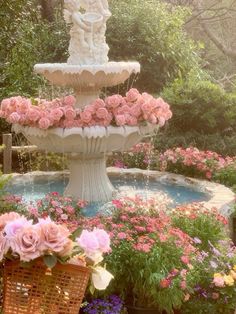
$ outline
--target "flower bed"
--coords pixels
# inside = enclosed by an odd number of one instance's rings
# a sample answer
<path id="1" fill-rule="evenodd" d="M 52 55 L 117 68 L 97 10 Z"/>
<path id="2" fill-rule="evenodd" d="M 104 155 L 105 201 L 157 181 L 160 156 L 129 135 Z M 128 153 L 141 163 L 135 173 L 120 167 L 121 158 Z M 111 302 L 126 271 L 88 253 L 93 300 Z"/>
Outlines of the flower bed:
<path id="1" fill-rule="evenodd" d="M 110 126 L 108 125 L 121 126 L 126 125 L 135 126 L 141 123 L 145 123 L 158 124 L 162 126 L 171 118 L 172 114 L 170 110 L 169 105 L 160 98 L 156 99 L 147 93 L 140 94 L 135 88 L 127 92 L 125 97 L 118 95 L 109 96 L 105 100 L 97 99 L 83 109 L 79 109 L 75 108 L 76 99 L 72 96 L 67 96 L 62 99 L 56 99 L 49 101 L 42 99 L 29 99 L 19 96 L 5 99 L 1 102 L 0 117 L 4 118 L 10 123 L 19 124 L 25 126 L 30 126 L 45 129 L 59 127 L 63 128 L 99 126 Z"/>
<path id="2" fill-rule="evenodd" d="M 120 294 L 124 299 L 126 303 L 140 307 L 155 308 L 160 311 L 164 310 L 168 313 L 173 313 L 173 309 L 181 309 L 181 313 L 231 313 L 236 305 L 236 278 L 235 274 L 236 256 L 236 250 L 228 238 L 227 221 L 213 208 L 211 212 L 198 204 L 180 207 L 175 210 L 174 215 L 170 215 L 159 209 L 158 203 L 153 200 L 144 201 L 139 198 L 133 199 L 127 198 L 113 201 L 113 215 L 109 217 L 84 218 L 81 226 L 91 229 L 97 226 L 108 231 L 111 237 L 112 253 L 104 259 L 114 275 L 114 280 L 107 292 Z"/>
<path id="3" fill-rule="evenodd" d="M 196 147 L 191 147 L 184 149 L 179 147 L 177 148 L 168 150 L 159 156 L 160 167 L 162 171 L 168 171 L 173 172 L 180 173 L 184 175 L 196 177 L 201 177 L 211 179 L 214 177 L 215 173 L 219 173 L 221 170 L 234 165 L 236 170 L 236 158 L 228 157 L 223 157 L 215 152 L 209 151 L 199 151 Z"/>

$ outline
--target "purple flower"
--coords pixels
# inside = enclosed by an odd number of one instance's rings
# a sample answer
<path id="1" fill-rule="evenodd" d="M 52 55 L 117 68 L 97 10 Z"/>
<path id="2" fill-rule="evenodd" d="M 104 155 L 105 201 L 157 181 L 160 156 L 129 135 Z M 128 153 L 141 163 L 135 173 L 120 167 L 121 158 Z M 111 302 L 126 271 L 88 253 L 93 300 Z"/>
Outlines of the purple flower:
<path id="1" fill-rule="evenodd" d="M 210 264 L 212 268 L 216 269 L 218 266 L 218 264 L 216 262 L 212 261 L 210 261 Z"/>

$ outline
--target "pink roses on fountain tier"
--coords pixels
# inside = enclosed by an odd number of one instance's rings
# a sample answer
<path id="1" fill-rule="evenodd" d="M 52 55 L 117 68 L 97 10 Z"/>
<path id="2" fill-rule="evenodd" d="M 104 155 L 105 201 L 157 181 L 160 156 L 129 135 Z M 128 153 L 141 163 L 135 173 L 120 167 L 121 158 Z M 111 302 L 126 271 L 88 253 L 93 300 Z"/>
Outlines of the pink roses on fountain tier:
<path id="1" fill-rule="evenodd" d="M 172 113 L 168 104 L 161 98 L 155 98 L 151 95 L 147 93 L 140 94 L 137 89 L 132 89 L 127 92 L 125 97 L 118 95 L 110 96 L 104 99 L 97 99 L 83 109 L 79 109 L 75 108 L 76 99 L 72 96 L 67 96 L 61 99 L 55 99 L 51 101 L 47 101 L 42 99 L 37 99 L 33 102 L 29 99 L 18 96 L 3 100 L 0 109 L 0 117 L 4 118 L 10 123 L 18 124 L 26 126 L 30 126 L 45 129 L 59 127 L 65 128 L 99 126 L 122 126 L 126 125 L 131 126 L 135 126 L 144 123 L 157 124 L 162 127 L 167 120 L 171 119 Z"/>

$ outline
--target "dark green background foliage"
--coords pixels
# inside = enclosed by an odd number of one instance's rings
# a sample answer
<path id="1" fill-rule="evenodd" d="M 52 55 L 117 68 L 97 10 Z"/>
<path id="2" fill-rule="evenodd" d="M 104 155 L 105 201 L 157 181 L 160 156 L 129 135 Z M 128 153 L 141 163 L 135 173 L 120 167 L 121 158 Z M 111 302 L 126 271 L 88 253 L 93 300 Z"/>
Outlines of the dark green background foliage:
<path id="1" fill-rule="evenodd" d="M 179 7 L 172 9 L 166 4 L 159 1 L 147 0 L 148 1 L 136 0 L 119 0 L 121 1 L 111 0 L 111 8 L 113 15 L 108 24 L 107 40 L 110 47 L 110 58 L 113 60 L 136 60 L 140 62 L 141 66 L 141 73 L 135 85 L 142 91 L 154 92 L 159 92 L 167 82 L 172 80 L 181 74 L 185 75 L 192 69 L 201 75 L 201 70 L 199 66 L 200 59 L 197 54 L 198 49 L 196 44 L 189 38 L 183 30 L 183 26 L 188 14 L 187 10 Z"/>

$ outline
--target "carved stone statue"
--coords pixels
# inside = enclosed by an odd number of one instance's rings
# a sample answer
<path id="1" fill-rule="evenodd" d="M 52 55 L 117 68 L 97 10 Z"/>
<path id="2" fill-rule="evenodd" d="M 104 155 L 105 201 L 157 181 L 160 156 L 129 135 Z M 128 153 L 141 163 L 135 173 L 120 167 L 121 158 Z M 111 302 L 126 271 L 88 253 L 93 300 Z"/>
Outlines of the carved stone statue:
<path id="1" fill-rule="evenodd" d="M 64 18 L 67 23 L 72 25 L 70 32 L 69 58 L 67 62 L 69 64 L 81 65 L 92 64 L 103 64 L 108 62 L 108 54 L 109 48 L 106 42 L 105 36 L 106 28 L 106 23 L 111 14 L 109 10 L 107 0 L 65 0 L 64 11 Z"/>

